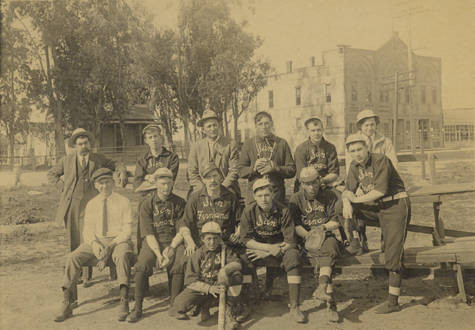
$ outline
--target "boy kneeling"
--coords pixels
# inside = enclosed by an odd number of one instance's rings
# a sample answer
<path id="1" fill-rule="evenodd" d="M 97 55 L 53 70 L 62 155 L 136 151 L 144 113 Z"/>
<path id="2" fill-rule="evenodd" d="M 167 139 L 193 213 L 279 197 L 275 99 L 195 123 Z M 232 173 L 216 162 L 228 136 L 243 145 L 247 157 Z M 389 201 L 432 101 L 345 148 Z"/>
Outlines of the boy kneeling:
<path id="1" fill-rule="evenodd" d="M 222 232 L 219 224 L 213 221 L 210 221 L 203 225 L 201 232 L 201 238 L 203 245 L 195 251 L 186 265 L 185 278 L 185 290 L 177 296 L 169 314 L 178 319 L 187 319 L 186 312 L 194 305 L 200 305 L 213 303 L 216 298 L 229 286 L 226 313 L 226 324 L 229 329 L 236 329 L 239 325 L 232 313 L 234 307 L 238 302 L 242 278 L 242 267 L 238 257 L 228 247 L 228 250 L 222 242 Z M 202 319 L 203 321 L 209 318 L 209 314 L 204 315 L 202 311 Z M 225 267 L 222 266 L 223 249 L 224 249 Z"/>
<path id="2" fill-rule="evenodd" d="M 341 244 L 331 231 L 339 228 L 339 223 L 335 209 L 338 198 L 332 190 L 320 190 L 321 185 L 321 181 L 317 171 L 314 167 L 306 167 L 301 170 L 299 180 L 301 184 L 301 189 L 291 197 L 289 208 L 294 221 L 296 234 L 305 241 L 305 248 L 310 262 L 315 269 L 315 275 L 317 275 L 318 267 L 320 267 L 317 289 L 312 293 L 314 298 L 327 302 L 329 322 L 338 322 L 339 318 L 333 296 L 333 289 L 331 283 L 333 268 L 336 260 L 341 254 Z"/>

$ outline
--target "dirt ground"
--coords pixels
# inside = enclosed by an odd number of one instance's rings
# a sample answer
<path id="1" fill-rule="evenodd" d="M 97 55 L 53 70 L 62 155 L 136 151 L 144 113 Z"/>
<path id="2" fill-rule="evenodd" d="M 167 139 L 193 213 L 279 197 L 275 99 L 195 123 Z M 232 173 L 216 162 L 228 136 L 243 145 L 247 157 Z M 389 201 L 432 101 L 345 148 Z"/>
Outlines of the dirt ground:
<path id="1" fill-rule="evenodd" d="M 79 307 L 74 310 L 74 317 L 60 324 L 52 322 L 62 299 L 60 288 L 64 261 L 67 250 L 64 229 L 52 221 L 59 196 L 52 186 L 43 185 L 16 188 L 0 188 L 0 319 L 0 329 L 143 329 L 148 328 L 175 329 L 194 329 L 216 327 L 217 315 L 202 325 L 197 317 L 187 321 L 178 321 L 167 317 L 168 299 L 166 279 L 163 273 L 152 276 L 152 295 L 145 300 L 144 306 L 145 318 L 137 324 L 120 323 L 116 321 L 116 308 L 118 304 L 118 289 L 115 283 L 108 280 L 106 272 L 94 271 L 94 285 L 89 288 L 79 288 Z M 256 304 L 252 318 L 242 325 L 244 329 L 292 329 L 429 329 L 474 329 L 475 315 L 473 308 L 457 299 L 454 281 L 449 277 L 436 274 L 435 278 L 428 274 L 412 276 L 404 279 L 401 301 L 403 308 L 401 312 L 382 316 L 374 313 L 374 308 L 385 299 L 387 287 L 385 275 L 374 275 L 364 270 L 346 270 L 335 278 L 336 296 L 340 319 L 338 324 L 327 323 L 325 306 L 321 306 L 310 298 L 316 282 L 306 272 L 302 292 L 302 309 L 307 313 L 309 322 L 303 325 L 294 323 L 288 314 L 285 280 L 281 278 L 275 286 L 276 301 Z M 446 228 L 475 231 L 475 224 L 473 220 L 475 192 L 444 197 L 441 212 Z M 441 162 L 435 183 L 473 182 L 475 161 L 463 161 Z M 413 199 L 413 223 L 431 225 L 432 221 L 432 204 L 429 198 Z M 400 171 L 408 187 L 428 184 L 420 177 L 420 163 L 402 163 Z M 409 233 L 406 246 L 431 246 L 429 235 Z M 379 228 L 368 228 L 371 249 L 378 249 Z M 175 190 L 181 195 L 185 194 L 186 188 L 182 167 Z M 130 189 L 117 189 L 136 205 L 138 198 Z M 467 276 L 466 283 L 468 292 L 472 297 L 475 293 L 475 280 Z"/>

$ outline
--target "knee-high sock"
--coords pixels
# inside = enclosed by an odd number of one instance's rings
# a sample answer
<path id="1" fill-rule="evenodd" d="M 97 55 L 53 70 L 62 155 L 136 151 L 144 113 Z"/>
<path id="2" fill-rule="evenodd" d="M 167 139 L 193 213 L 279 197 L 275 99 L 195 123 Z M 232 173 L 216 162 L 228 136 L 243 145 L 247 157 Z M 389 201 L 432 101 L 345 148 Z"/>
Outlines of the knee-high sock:
<path id="1" fill-rule="evenodd" d="M 298 268 L 295 268 L 287 272 L 287 277 L 289 288 L 289 302 L 291 307 L 297 307 L 299 303 L 299 299 L 300 287 L 301 278 L 300 273 Z"/>
<path id="2" fill-rule="evenodd" d="M 148 281 L 148 276 L 143 272 L 136 272 L 135 277 L 135 302 L 136 300 L 135 308 L 139 311 L 143 310 L 142 309 L 142 305 L 143 299 L 145 293 L 146 281 Z"/>
<path id="3" fill-rule="evenodd" d="M 178 274 L 171 274 L 169 278 L 169 282 L 171 282 L 170 289 L 170 306 L 172 306 L 177 295 L 183 290 L 184 280 L 184 274 L 176 273 Z"/>
<path id="4" fill-rule="evenodd" d="M 399 272 L 395 272 L 391 271 L 389 273 L 389 288 L 388 286 L 389 299 L 390 303 L 395 304 L 399 303 L 398 302 L 398 298 L 400 294 L 401 280 L 401 276 Z"/>

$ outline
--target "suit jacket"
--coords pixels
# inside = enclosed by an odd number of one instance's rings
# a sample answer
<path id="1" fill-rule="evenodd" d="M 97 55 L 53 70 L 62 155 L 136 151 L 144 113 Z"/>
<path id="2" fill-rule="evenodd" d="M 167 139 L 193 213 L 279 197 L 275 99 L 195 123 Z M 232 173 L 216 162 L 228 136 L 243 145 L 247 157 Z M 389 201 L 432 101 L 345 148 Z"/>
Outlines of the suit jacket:
<path id="1" fill-rule="evenodd" d="M 224 177 L 223 186 L 230 189 L 240 197 L 240 191 L 238 181 L 239 170 L 238 166 L 239 156 L 239 151 L 237 146 L 234 141 L 226 137 L 220 136 L 215 143 L 214 160 L 214 164 L 220 169 L 223 176 Z M 188 160 L 187 178 L 194 191 L 199 191 L 204 185 L 201 179 L 200 173 L 208 166 L 213 159 L 209 149 L 208 143 L 206 139 L 203 139 L 193 144 L 190 149 Z"/>
<path id="2" fill-rule="evenodd" d="M 56 214 L 55 221 L 62 224 L 65 223 L 66 215 L 71 202 L 73 192 L 76 185 L 77 177 L 77 153 L 67 155 L 60 160 L 57 165 L 56 165 L 49 170 L 47 176 L 50 183 L 56 184 L 61 193 L 60 199 Z M 95 170 L 105 167 L 114 171 L 116 168 L 116 162 L 100 154 L 90 153 L 89 156 L 89 178 Z M 91 192 L 91 198 L 98 194 L 96 190 L 95 192 Z"/>

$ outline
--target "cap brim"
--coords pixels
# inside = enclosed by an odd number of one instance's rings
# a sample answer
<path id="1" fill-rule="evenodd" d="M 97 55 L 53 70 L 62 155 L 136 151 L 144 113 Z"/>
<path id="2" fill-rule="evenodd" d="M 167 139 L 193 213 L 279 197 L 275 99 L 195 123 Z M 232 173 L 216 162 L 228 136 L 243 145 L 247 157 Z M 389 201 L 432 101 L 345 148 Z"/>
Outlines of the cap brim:
<path id="1" fill-rule="evenodd" d="M 143 181 L 135 190 L 135 192 L 141 192 L 148 191 L 156 189 L 156 185 L 151 183 L 147 181 Z"/>
<path id="2" fill-rule="evenodd" d="M 70 148 L 74 148 L 75 144 L 75 140 L 79 137 L 84 136 L 88 137 L 92 145 L 94 142 L 94 136 L 89 132 L 84 132 L 74 135 L 72 135 L 68 142 L 68 144 Z"/>

